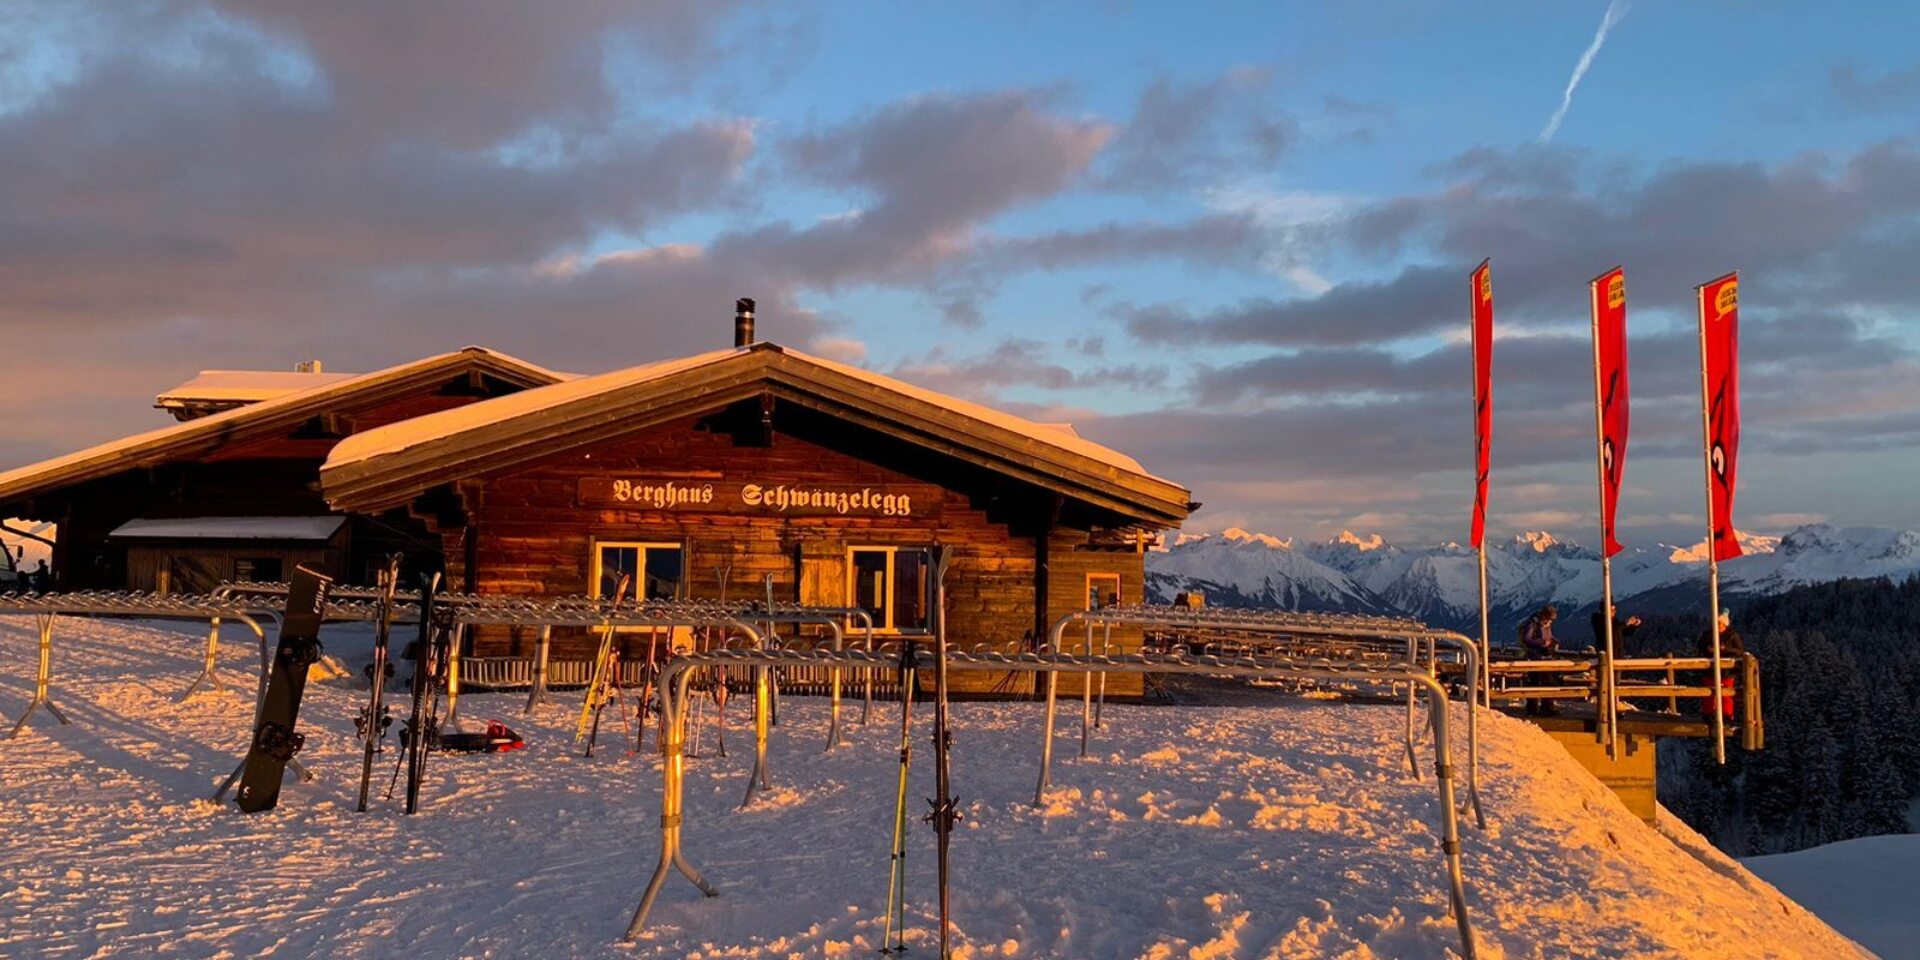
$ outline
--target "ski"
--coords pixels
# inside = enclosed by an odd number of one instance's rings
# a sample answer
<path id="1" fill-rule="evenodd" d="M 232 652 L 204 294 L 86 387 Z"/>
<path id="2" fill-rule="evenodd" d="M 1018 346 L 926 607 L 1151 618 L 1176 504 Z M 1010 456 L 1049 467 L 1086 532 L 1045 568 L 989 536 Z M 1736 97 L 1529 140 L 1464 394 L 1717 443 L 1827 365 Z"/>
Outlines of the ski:
<path id="1" fill-rule="evenodd" d="M 902 641 L 897 677 L 902 694 L 899 759 L 895 815 L 890 864 L 888 898 L 884 921 L 881 954 L 905 953 L 905 912 L 907 795 L 912 753 L 911 719 L 917 651 L 914 641 L 909 638 Z"/>
<path id="2" fill-rule="evenodd" d="M 616 582 L 614 593 L 603 623 L 601 641 L 595 656 L 593 669 L 576 726 L 576 743 L 585 744 L 584 756 L 591 756 L 601 711 L 611 695 L 611 687 L 618 679 L 610 675 L 617 667 L 614 646 L 615 629 L 612 623 L 632 582 L 628 575 L 622 574 Z"/>
<path id="3" fill-rule="evenodd" d="M 417 811 L 419 785 L 424 769 L 435 709 L 431 702 L 436 694 L 438 636 L 439 626 L 436 622 L 439 612 L 436 602 L 441 577 L 436 573 L 425 578 L 421 591 L 418 630 L 414 648 L 415 657 L 412 681 L 412 703 L 408 722 L 400 737 L 404 749 L 401 760 L 407 776 L 404 810 L 409 816 Z"/>
<path id="4" fill-rule="evenodd" d="M 359 719 L 359 729 L 364 745 L 362 774 L 355 811 L 364 813 L 367 809 L 375 756 L 381 749 L 381 743 L 392 721 L 391 710 L 384 702 L 384 693 L 389 667 L 389 646 L 394 604 L 401 558 L 398 554 L 391 556 L 379 576 L 380 597 L 378 603 L 372 661 L 369 667 L 370 699 Z"/>
<path id="5" fill-rule="evenodd" d="M 297 718 L 309 668 L 321 655 L 319 634 L 331 579 L 301 566 L 295 568 L 266 692 L 259 709 L 251 745 L 243 765 L 236 801 L 242 811 L 251 813 L 272 809 L 277 803 L 285 768 L 302 746 L 304 737 L 296 731 Z"/>

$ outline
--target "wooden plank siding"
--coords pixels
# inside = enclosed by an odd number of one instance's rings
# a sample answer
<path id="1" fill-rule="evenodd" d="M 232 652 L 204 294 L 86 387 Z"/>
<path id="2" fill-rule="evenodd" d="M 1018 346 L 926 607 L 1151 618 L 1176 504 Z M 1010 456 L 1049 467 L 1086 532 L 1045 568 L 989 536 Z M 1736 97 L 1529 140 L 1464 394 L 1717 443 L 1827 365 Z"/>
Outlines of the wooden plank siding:
<path id="1" fill-rule="evenodd" d="M 950 641 L 966 649 L 985 643 L 1009 650 L 1025 649 L 1032 639 L 1039 566 L 1035 540 L 976 506 L 968 494 L 874 463 L 848 452 L 775 431 L 767 445 L 744 444 L 727 432 L 701 429 L 701 422 L 690 417 L 606 444 L 588 453 L 570 453 L 489 477 L 468 492 L 468 526 L 443 532 L 451 582 L 465 579 L 466 536 L 474 536 L 475 586 L 480 593 L 553 596 L 588 592 L 596 541 L 677 542 L 686 548 L 685 591 L 693 598 L 720 598 L 720 571 L 727 570 L 729 599 L 762 598 L 770 576 L 776 599 L 837 606 L 849 604 L 846 551 L 850 546 L 951 547 L 954 551 L 946 589 Z M 781 515 L 733 506 L 730 512 L 685 505 L 665 509 L 580 503 L 581 480 L 620 478 L 733 487 L 745 483 L 934 490 L 936 503 L 916 503 L 912 515 Z M 1081 552 L 1071 535 L 1050 543 L 1051 573 L 1059 603 L 1084 602 L 1084 576 L 1090 570 L 1119 572 L 1128 595 L 1137 598 L 1143 582 L 1138 553 Z M 530 656 L 534 631 L 478 630 L 471 639 L 475 656 Z M 963 694 L 1022 693 L 1031 688 L 1025 677 L 956 673 L 955 690 Z M 589 658 L 597 639 L 587 630 L 554 635 L 555 658 Z M 624 656 L 645 656 L 649 638 L 643 633 L 620 637 Z M 1109 693 L 1125 697 L 1124 684 L 1109 683 Z"/>

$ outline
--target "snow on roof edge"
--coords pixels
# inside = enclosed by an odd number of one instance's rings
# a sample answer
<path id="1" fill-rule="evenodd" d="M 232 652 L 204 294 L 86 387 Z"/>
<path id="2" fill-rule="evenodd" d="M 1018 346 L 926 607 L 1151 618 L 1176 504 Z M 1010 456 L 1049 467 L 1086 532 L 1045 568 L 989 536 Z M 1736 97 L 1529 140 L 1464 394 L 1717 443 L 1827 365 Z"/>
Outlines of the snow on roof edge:
<path id="1" fill-rule="evenodd" d="M 1181 485 L 1151 473 L 1130 456 L 1081 437 L 1071 426 L 1041 423 L 923 387 L 890 376 L 813 355 L 764 340 L 752 347 L 728 348 L 586 376 L 384 426 L 345 438 L 331 450 L 322 472 L 395 454 L 458 432 L 502 422 L 614 390 L 625 388 L 759 350 L 773 350 L 796 359 L 963 415 L 1074 454 L 1181 489 Z"/>
<path id="2" fill-rule="evenodd" d="M 567 376 L 487 348 L 468 346 L 456 351 L 432 355 L 335 382 L 325 384 L 99 444 L 66 454 L 0 472 L 0 497 L 18 496 L 7 489 L 45 474 L 76 468 L 94 461 L 106 460 L 146 446 L 192 437 L 202 433 L 213 434 L 233 423 L 263 416 L 332 391 L 349 392 L 377 379 L 396 377 L 416 369 L 470 355 L 484 355 L 539 374 L 558 377 Z"/>

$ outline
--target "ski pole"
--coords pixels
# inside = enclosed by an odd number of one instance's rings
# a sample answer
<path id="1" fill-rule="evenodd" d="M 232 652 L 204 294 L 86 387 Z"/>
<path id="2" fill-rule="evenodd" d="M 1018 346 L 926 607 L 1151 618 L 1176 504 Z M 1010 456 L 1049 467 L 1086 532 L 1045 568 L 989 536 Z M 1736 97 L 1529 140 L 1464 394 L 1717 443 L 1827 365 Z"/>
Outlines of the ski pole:
<path id="1" fill-rule="evenodd" d="M 901 736 L 894 830 L 890 855 L 890 874 L 881 953 L 900 953 L 905 951 L 904 935 L 905 919 L 906 800 L 911 762 L 911 695 L 903 698 L 901 716 Z M 913 641 L 907 640 L 903 644 L 898 673 L 903 689 L 911 689 L 913 684 L 915 655 Z M 897 940 L 894 946 L 887 946 L 890 938 Z"/>

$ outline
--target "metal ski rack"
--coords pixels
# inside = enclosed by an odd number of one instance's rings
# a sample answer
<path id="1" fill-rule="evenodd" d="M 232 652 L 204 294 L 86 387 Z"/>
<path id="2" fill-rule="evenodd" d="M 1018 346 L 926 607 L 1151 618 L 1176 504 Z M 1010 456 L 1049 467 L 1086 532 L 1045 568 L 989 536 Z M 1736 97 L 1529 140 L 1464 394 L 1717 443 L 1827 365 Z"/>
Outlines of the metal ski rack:
<path id="1" fill-rule="evenodd" d="M 1128 626 L 1204 632 L 1221 630 L 1295 639 L 1339 639 L 1356 650 L 1367 649 L 1390 656 L 1399 655 L 1406 670 L 1422 669 L 1430 679 L 1437 675 L 1437 647 L 1454 649 L 1465 666 L 1467 679 L 1468 803 L 1481 830 L 1486 824 L 1479 796 L 1477 718 L 1481 701 L 1479 684 L 1482 653 L 1475 642 L 1456 632 L 1434 628 L 1413 619 L 1351 615 L 1145 605 L 1110 607 L 1067 613 L 1052 624 L 1044 652 L 1063 654 L 1065 630 L 1076 622 L 1086 625 L 1089 639 L 1082 655 L 1108 657 L 1108 648 L 1095 653 L 1090 640 L 1092 627 Z M 1056 713 L 1057 674 L 1049 673 L 1045 681 L 1046 729 L 1040 781 L 1036 789 L 1035 806 L 1039 806 L 1050 781 L 1053 730 Z M 1300 656 L 1285 648 L 1266 651 L 1267 656 L 1229 657 L 1267 662 L 1344 663 L 1360 668 L 1383 663 L 1383 658 Z M 1417 777 L 1415 684 L 1407 684 L 1405 743 L 1410 768 Z M 1092 678 L 1083 686 L 1081 755 L 1085 757 L 1094 723 L 1092 711 Z"/>
<path id="2" fill-rule="evenodd" d="M 43 706 L 64 725 L 70 722 L 51 699 L 53 625 L 57 616 L 111 616 L 179 620 L 207 620 L 209 629 L 201 671 L 177 699 L 186 700 L 204 684 L 212 689 L 220 686 L 217 673 L 219 629 L 223 620 L 234 620 L 248 627 L 260 643 L 262 664 L 261 689 L 270 665 L 264 633 L 252 610 L 241 604 L 218 601 L 199 595 L 165 595 L 135 591 L 81 591 L 65 593 L 0 594 L 0 613 L 34 614 L 39 632 L 39 661 L 33 698 L 7 737 L 17 736 L 36 708 Z"/>
<path id="3" fill-rule="evenodd" d="M 1311 662 L 1201 656 L 1077 656 L 1058 654 L 948 651 L 948 670 L 1015 671 L 1038 673 L 1158 673 L 1326 680 L 1394 687 L 1409 683 L 1426 689 L 1430 728 L 1434 733 L 1441 843 L 1448 888 L 1449 911 L 1460 933 L 1463 957 L 1472 960 L 1477 954 L 1466 907 L 1449 726 L 1448 703 L 1443 686 L 1426 670 L 1416 667 L 1334 661 Z M 875 669 L 898 665 L 897 661 L 863 650 L 821 651 L 717 649 L 676 658 L 662 670 L 663 711 L 667 729 L 663 783 L 660 858 L 625 934 L 629 942 L 640 934 L 671 869 L 677 869 L 706 896 L 718 896 L 718 891 L 689 860 L 681 844 L 684 824 L 684 755 L 687 682 L 694 669 L 718 664 L 764 666 L 828 666 L 836 662 L 849 667 Z M 932 656 L 917 650 L 916 663 L 925 669 L 934 665 Z"/>

